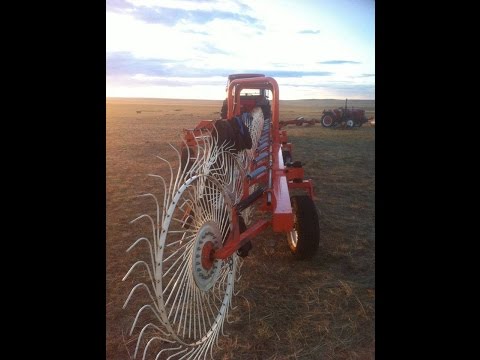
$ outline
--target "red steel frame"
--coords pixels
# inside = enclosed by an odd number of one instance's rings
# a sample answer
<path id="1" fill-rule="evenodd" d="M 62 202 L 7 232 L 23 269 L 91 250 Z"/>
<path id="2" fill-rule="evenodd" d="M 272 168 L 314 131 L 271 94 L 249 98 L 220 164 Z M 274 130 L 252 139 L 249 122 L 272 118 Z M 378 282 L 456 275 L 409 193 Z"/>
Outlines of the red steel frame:
<path id="1" fill-rule="evenodd" d="M 270 136 L 272 140 L 271 148 L 272 152 L 272 187 L 266 189 L 261 198 L 262 202 L 260 210 L 272 212 L 272 220 L 259 220 L 240 234 L 237 209 L 233 206 L 232 213 L 232 229 L 228 238 L 220 249 L 214 249 L 210 246 L 203 247 L 202 262 L 206 268 L 210 267 L 215 259 L 226 259 L 246 243 L 271 225 L 274 232 L 289 233 L 293 228 L 294 218 L 290 201 L 289 189 L 303 189 L 313 198 L 314 194 L 312 180 L 303 180 L 304 172 L 302 168 L 286 167 L 283 162 L 282 147 L 291 151 L 292 144 L 288 143 L 286 131 L 280 130 L 279 115 L 279 88 L 276 80 L 270 77 L 255 77 L 231 80 L 227 90 L 228 119 L 241 114 L 240 92 L 244 89 L 263 89 L 272 91 Z M 203 120 L 194 130 L 186 131 L 185 138 L 188 146 L 196 146 L 194 135 L 199 135 L 203 129 L 211 129 L 214 122 Z M 244 190 L 244 198 L 248 196 L 248 190 L 251 185 L 268 181 L 268 172 L 253 180 L 245 180 Z M 271 203 L 267 202 L 267 193 L 271 193 Z M 260 164 L 252 165 L 252 170 Z"/>

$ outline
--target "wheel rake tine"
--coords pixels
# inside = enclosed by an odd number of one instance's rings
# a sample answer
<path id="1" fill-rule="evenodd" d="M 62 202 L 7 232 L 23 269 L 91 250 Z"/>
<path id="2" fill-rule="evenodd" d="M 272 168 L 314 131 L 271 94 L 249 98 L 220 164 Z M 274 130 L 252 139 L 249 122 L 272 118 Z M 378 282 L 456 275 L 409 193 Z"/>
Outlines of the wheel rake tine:
<path id="1" fill-rule="evenodd" d="M 154 253 L 153 252 L 151 243 L 146 237 L 142 237 L 138 239 L 125 251 L 127 252 L 131 251 L 139 242 L 143 240 L 147 242 L 148 244 L 150 255 L 151 255 L 152 269 L 155 269 Z M 155 271 L 154 272 L 155 274 Z"/>
<path id="2" fill-rule="evenodd" d="M 159 309 L 155 299 L 151 293 L 150 289 L 148 287 L 145 283 L 140 283 L 133 287 L 129 295 L 122 308 L 125 309 L 129 301 L 133 294 L 136 289 L 142 286 L 147 289 L 149 295 L 152 300 L 152 302 L 154 305 L 156 309 L 156 310 L 160 312 L 160 309 Z"/>
<path id="3" fill-rule="evenodd" d="M 148 348 L 153 340 L 157 339 L 158 340 L 167 341 L 165 342 L 174 343 L 169 340 L 158 337 L 153 337 L 147 344 L 144 350 L 144 351 L 143 355 L 142 360 L 145 360 L 146 353 Z M 159 359 L 158 358 L 161 354 L 162 353 L 171 349 L 163 349 L 165 350 L 161 350 L 157 355 L 155 359 Z M 177 349 L 181 349 L 181 345 L 180 347 L 176 348 Z"/>
<path id="4" fill-rule="evenodd" d="M 162 181 L 164 188 L 163 195 L 164 193 L 163 199 L 162 218 L 163 220 L 165 216 L 165 209 L 167 205 L 167 200 L 165 195 L 167 192 L 167 188 L 165 179 L 162 176 L 154 174 L 148 174 L 148 176 L 158 178 L 160 178 Z M 159 222 L 158 223 L 159 225 Z"/>
<path id="5" fill-rule="evenodd" d="M 140 344 L 140 342 L 146 329 L 149 327 L 152 327 L 164 335 L 168 337 L 169 335 L 159 328 L 159 327 L 152 323 L 147 323 L 142 329 L 137 340 L 137 342 L 135 350 L 133 357 L 135 360 Z M 165 339 L 158 337 L 153 337 L 156 339 L 160 339 L 160 340 L 172 343 L 174 342 L 171 340 Z M 143 359 L 144 357 L 145 359 L 146 349 L 147 351 L 149 345 L 147 344 L 144 353 Z"/>
<path id="6" fill-rule="evenodd" d="M 185 350 L 182 350 L 176 353 L 169 356 L 166 360 L 168 360 L 172 359 L 177 356 L 178 356 L 183 353 L 189 350 L 187 349 L 183 349 Z M 158 360 L 158 354 L 156 358 L 155 360 Z"/>
<path id="7" fill-rule="evenodd" d="M 142 306 L 139 310 L 132 325 L 132 327 L 129 333 L 129 336 L 131 336 L 140 315 L 143 311 L 144 309 L 149 308 L 161 323 L 163 324 L 163 322 L 162 320 L 156 311 L 151 305 L 147 304 L 143 306 Z"/>
<path id="8" fill-rule="evenodd" d="M 165 352 L 169 351 L 178 350 L 182 349 L 182 346 L 178 346 L 180 347 L 173 348 L 169 348 L 161 350 L 157 355 L 155 359 L 156 360 L 158 360 L 160 355 Z M 145 358 L 141 359 L 144 360 L 145 360 Z"/>
<path id="9" fill-rule="evenodd" d="M 125 281 L 130 274 L 136 266 L 140 264 L 144 264 L 147 269 L 150 279 L 152 283 L 152 286 L 155 290 L 155 282 L 149 267 L 147 263 L 145 261 L 141 260 L 139 260 L 131 266 L 131 267 L 127 273 L 122 280 L 123 281 Z"/>
<path id="10" fill-rule="evenodd" d="M 178 188 L 179 184 L 180 181 L 178 180 L 182 179 L 181 173 L 183 176 L 183 173 L 181 167 L 182 166 L 178 166 L 177 173 L 175 180 L 174 187 L 173 186 L 174 191 Z M 177 148 L 170 143 L 169 142 L 169 146 L 176 152 L 179 164 L 181 164 L 181 155 Z"/>
<path id="11" fill-rule="evenodd" d="M 185 147 L 187 150 L 187 159 L 186 164 L 189 164 L 191 157 L 190 152 L 190 148 L 185 140 L 185 139 L 182 138 L 182 141 L 185 146 Z M 191 174 L 191 167 L 187 172 L 187 165 L 185 165 L 181 177 L 183 179 L 187 177 L 187 175 Z M 181 158 L 180 156 L 179 162 L 181 165 Z M 177 152 L 178 154 L 178 151 Z"/>
<path id="12" fill-rule="evenodd" d="M 200 348 L 201 350 L 201 347 L 198 347 L 190 349 L 190 351 L 185 354 L 180 358 L 178 360 L 188 360 L 197 358 L 198 360 L 198 353 Z"/>
<path id="13" fill-rule="evenodd" d="M 150 215 L 146 214 L 143 214 L 130 221 L 130 225 L 131 224 L 143 218 L 145 218 L 149 219 L 152 227 L 152 232 L 154 240 L 156 235 L 155 229 L 156 229 L 155 223 L 153 219 Z"/>
<path id="14" fill-rule="evenodd" d="M 153 198 L 155 201 L 156 206 L 157 224 L 160 224 L 160 210 L 158 201 L 157 197 L 153 194 L 149 193 L 144 194 L 138 195 L 138 197 L 153 197 Z M 156 240 L 154 237 L 155 247 L 156 249 Z M 157 232 L 157 239 L 158 237 L 158 231 Z M 158 226 L 157 225 L 157 230 L 158 230 Z"/>
<path id="15" fill-rule="evenodd" d="M 168 190 L 167 195 L 168 196 L 166 202 L 169 203 L 170 203 L 171 198 L 170 197 L 172 193 L 173 175 L 173 169 L 171 163 L 167 160 L 157 155 L 156 157 L 161 160 L 167 163 L 168 166 L 170 171 L 170 179 L 169 186 Z"/>

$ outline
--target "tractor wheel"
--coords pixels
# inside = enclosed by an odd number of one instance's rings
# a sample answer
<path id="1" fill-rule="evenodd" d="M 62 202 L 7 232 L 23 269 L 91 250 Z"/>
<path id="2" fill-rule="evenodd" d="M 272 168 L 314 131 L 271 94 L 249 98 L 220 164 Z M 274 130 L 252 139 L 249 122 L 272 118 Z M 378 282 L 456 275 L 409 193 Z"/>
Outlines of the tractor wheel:
<path id="1" fill-rule="evenodd" d="M 292 208 L 294 216 L 294 228 L 291 232 L 287 234 L 287 241 L 291 251 L 297 259 L 307 259 L 314 256 L 319 246 L 319 232 L 320 234 L 317 210 L 313 201 L 308 195 L 300 195 L 298 196 L 292 196 L 291 199 Z"/>
<path id="2" fill-rule="evenodd" d="M 333 125 L 334 121 L 333 115 L 329 113 L 327 113 L 321 117 L 321 123 L 323 127 L 330 127 Z"/>
<path id="3" fill-rule="evenodd" d="M 227 100 L 226 98 L 223 102 L 223 103 L 220 114 L 222 119 L 226 119 L 227 117 L 227 113 L 228 107 Z"/>
<path id="4" fill-rule="evenodd" d="M 346 127 L 349 128 L 353 128 L 354 126 L 354 121 L 351 119 L 350 119 L 346 121 Z"/>
<path id="5" fill-rule="evenodd" d="M 283 160 L 284 165 L 293 161 L 292 160 L 291 152 L 287 150 L 286 150 L 282 152 Z"/>

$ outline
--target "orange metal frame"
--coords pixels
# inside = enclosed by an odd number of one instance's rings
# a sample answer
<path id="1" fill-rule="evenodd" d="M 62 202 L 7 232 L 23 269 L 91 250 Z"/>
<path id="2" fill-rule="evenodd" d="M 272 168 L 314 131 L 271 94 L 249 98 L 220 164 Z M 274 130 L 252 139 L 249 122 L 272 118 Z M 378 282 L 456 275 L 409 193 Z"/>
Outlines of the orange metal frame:
<path id="1" fill-rule="evenodd" d="M 272 212 L 272 220 L 259 220 L 240 234 L 237 209 L 233 206 L 232 213 L 232 223 L 230 234 L 220 249 L 207 248 L 210 254 L 202 254 L 202 260 L 208 265 L 215 259 L 226 259 L 246 243 L 271 225 L 274 232 L 286 233 L 292 231 L 294 218 L 290 200 L 289 189 L 303 189 L 313 198 L 313 186 L 311 180 L 303 180 L 304 172 L 302 168 L 286 167 L 283 162 L 282 149 L 291 151 L 292 146 L 288 141 L 286 131 L 280 130 L 279 115 L 279 88 L 276 80 L 270 77 L 253 77 L 232 80 L 227 89 L 227 97 L 228 119 L 241 114 L 241 101 L 240 94 L 243 89 L 263 89 L 272 91 L 271 114 L 271 125 L 270 130 L 272 162 L 271 164 L 272 178 L 271 188 L 267 188 L 261 198 L 260 210 Z M 196 146 L 195 138 L 205 129 L 212 130 L 213 122 L 204 120 L 194 129 L 185 131 L 185 139 L 188 146 Z M 244 198 L 248 197 L 248 188 L 254 184 L 268 182 L 268 171 L 254 179 L 245 181 L 244 190 Z M 270 168 L 270 163 L 263 162 L 259 164 L 252 164 L 251 172 L 259 166 L 265 165 Z M 270 193 L 271 203 L 267 202 L 267 193 Z"/>

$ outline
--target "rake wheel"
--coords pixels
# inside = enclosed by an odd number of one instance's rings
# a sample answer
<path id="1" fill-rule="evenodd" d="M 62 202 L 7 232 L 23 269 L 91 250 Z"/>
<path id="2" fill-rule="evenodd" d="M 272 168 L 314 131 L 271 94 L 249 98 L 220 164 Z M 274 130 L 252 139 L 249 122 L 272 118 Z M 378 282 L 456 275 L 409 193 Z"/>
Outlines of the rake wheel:
<path id="1" fill-rule="evenodd" d="M 125 309 L 134 294 L 142 292 L 149 301 L 138 309 L 129 333 L 136 342 L 133 358 L 151 358 L 148 354 L 156 354 L 153 359 L 205 359 L 210 351 L 210 357 L 231 308 L 235 282 L 238 278 L 242 259 L 236 252 L 224 260 L 210 258 L 211 251 L 222 246 L 232 230 L 233 205 L 242 199 L 247 170 L 254 155 L 263 122 L 263 114 L 260 108 L 255 108 L 247 125 L 255 140 L 251 149 L 235 153 L 228 144 L 217 144 L 217 138 L 209 131 L 195 135 L 195 145 L 184 143 L 180 151 L 172 147 L 177 152 L 178 164 L 175 176 L 174 166 L 168 161 L 158 157 L 168 165 L 170 176 L 150 175 L 159 179 L 163 188 L 163 201 L 159 201 L 154 194 L 140 195 L 154 199 L 156 206 L 156 215 L 143 214 L 132 221 L 144 221 L 151 227 L 146 236 L 138 238 L 127 251 L 135 247 L 148 246 L 149 254 L 146 259 L 135 262 L 122 280 L 127 280 L 131 273 L 146 269 L 147 280 L 136 284 L 130 292 L 124 305 Z M 251 207 L 238 214 L 244 225 L 249 222 Z M 248 249 L 242 249 L 239 254 L 244 256 Z M 149 321 L 144 313 L 149 313 Z"/>
<path id="2" fill-rule="evenodd" d="M 241 259 L 235 254 L 225 260 L 213 260 L 209 257 L 211 250 L 221 247 L 231 231 L 232 207 L 242 197 L 242 179 L 246 176 L 237 155 L 224 146 L 217 146 L 215 138 L 208 133 L 195 149 L 195 153 L 188 151 L 177 152 L 180 166 L 175 177 L 172 165 L 164 159 L 170 168 L 170 182 L 166 181 L 164 177 L 153 175 L 161 180 L 164 190 L 163 207 L 152 193 L 143 195 L 154 199 L 156 204 L 156 217 L 144 214 L 132 221 L 147 220 L 151 227 L 150 238 L 140 237 L 128 250 L 142 243 L 147 243 L 150 254 L 148 261 L 137 261 L 125 275 L 124 280 L 137 268 L 146 268 L 150 280 L 133 287 L 124 305 L 126 307 L 134 293 L 144 291 L 148 293 L 150 302 L 138 310 L 130 330 L 131 336 L 135 329 L 140 329 L 133 357 L 137 358 L 142 347 L 144 360 L 155 342 L 159 342 L 162 350 L 157 353 L 156 359 L 163 359 L 162 354 L 171 358 L 194 359 L 205 358 L 217 340 L 229 311 L 234 290 L 234 285 Z M 145 312 L 150 312 L 154 320 L 139 328 Z"/>

